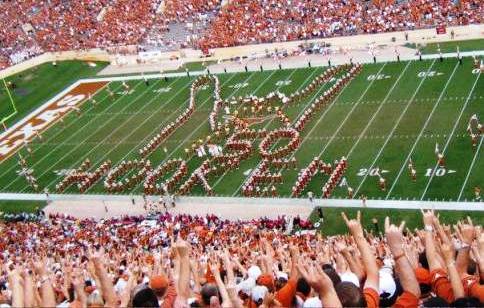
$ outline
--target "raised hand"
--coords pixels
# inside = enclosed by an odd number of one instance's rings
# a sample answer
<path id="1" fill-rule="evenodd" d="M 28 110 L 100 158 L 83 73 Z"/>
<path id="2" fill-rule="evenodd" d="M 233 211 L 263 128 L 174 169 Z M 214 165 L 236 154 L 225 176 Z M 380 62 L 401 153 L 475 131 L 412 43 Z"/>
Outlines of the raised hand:
<path id="1" fill-rule="evenodd" d="M 390 218 L 387 216 L 385 219 L 385 232 L 387 241 L 391 251 L 394 256 L 398 256 L 404 253 L 403 246 L 404 241 L 403 240 L 403 232 L 405 224 L 405 220 L 401 222 L 400 226 L 397 227 L 396 225 L 390 223 Z"/>
<path id="2" fill-rule="evenodd" d="M 363 237 L 364 235 L 363 229 L 361 223 L 361 214 L 358 210 L 356 219 L 348 219 L 348 218 L 344 212 L 341 213 L 342 217 L 351 233 L 354 237 Z"/>
<path id="3" fill-rule="evenodd" d="M 176 242 L 175 246 L 175 250 L 180 258 L 188 257 L 189 250 L 190 246 L 189 245 L 186 241 L 180 240 Z"/>
<path id="4" fill-rule="evenodd" d="M 421 211 L 423 218 L 423 222 L 424 226 L 428 227 L 432 227 L 434 223 L 435 217 L 434 209 L 425 211 L 426 210 L 421 209 Z"/>
<path id="5" fill-rule="evenodd" d="M 459 238 L 462 242 L 464 244 L 470 246 L 476 236 L 475 228 L 470 217 L 468 215 L 467 219 L 467 223 L 464 223 L 464 224 L 460 222 L 456 225 L 454 225 L 454 229 Z"/>
<path id="6" fill-rule="evenodd" d="M 39 260 L 35 260 L 37 261 L 33 262 L 33 266 L 35 273 L 36 273 L 41 276 L 45 275 L 47 272 L 47 268 L 46 261 L 45 259 L 41 259 Z"/>
<path id="7" fill-rule="evenodd" d="M 333 287 L 331 280 L 322 269 L 321 266 L 317 266 L 314 264 L 300 260 L 297 265 L 299 271 L 304 278 L 313 289 L 319 294 L 326 292 Z"/>

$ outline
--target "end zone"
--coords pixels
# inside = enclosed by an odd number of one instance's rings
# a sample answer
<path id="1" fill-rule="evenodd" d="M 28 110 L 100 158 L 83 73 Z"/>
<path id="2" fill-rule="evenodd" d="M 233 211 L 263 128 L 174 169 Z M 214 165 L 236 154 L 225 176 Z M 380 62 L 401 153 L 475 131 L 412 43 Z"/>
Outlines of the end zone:
<path id="1" fill-rule="evenodd" d="M 11 156 L 27 142 L 48 128 L 66 114 L 81 105 L 89 95 L 93 95 L 107 84 L 107 81 L 98 81 L 94 82 L 77 82 L 52 99 L 47 102 L 20 121 L 4 133 L 0 135 L 0 164 Z"/>

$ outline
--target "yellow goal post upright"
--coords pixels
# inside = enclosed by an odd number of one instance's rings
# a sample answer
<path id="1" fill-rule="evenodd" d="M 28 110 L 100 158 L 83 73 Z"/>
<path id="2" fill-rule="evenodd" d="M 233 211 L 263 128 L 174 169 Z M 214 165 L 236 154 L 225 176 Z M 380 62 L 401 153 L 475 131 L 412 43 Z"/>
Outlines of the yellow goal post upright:
<path id="1" fill-rule="evenodd" d="M 18 113 L 16 106 L 10 91 L 8 87 L 7 83 L 3 77 L 2 82 L 3 80 L 3 85 L 8 96 L 11 104 L 13 108 L 14 112 L 9 115 L 4 117 L 0 119 L 0 122 L 6 132 L 7 129 L 6 122 L 7 121 L 13 117 Z"/>

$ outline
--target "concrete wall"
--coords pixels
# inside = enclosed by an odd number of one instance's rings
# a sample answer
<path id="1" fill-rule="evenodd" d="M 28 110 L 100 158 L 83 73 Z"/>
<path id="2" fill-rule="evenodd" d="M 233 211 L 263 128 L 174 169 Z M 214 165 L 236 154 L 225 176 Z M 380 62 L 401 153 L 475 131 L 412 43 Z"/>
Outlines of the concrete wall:
<path id="1" fill-rule="evenodd" d="M 265 53 L 265 50 L 284 49 L 288 50 L 297 48 L 297 46 L 303 43 L 318 43 L 325 42 L 331 44 L 332 48 L 338 48 L 357 49 L 366 48 L 369 44 L 384 45 L 403 45 L 406 43 L 416 43 L 423 44 L 447 41 L 451 40 L 450 33 L 453 29 L 455 34 L 455 40 L 466 40 L 484 38 L 484 24 L 479 25 L 475 25 L 452 27 L 447 28 L 447 34 L 437 36 L 435 28 L 407 31 L 408 35 L 408 41 L 405 40 L 405 31 L 384 33 L 349 36 L 320 39 L 315 39 L 304 41 L 298 41 L 264 44 L 260 44 L 241 46 L 226 48 L 217 48 L 212 50 L 216 59 L 223 58 L 228 58 L 243 55 L 248 55 L 259 53 Z M 395 42 L 392 42 L 392 38 L 395 38 Z"/>
<path id="2" fill-rule="evenodd" d="M 43 54 L 20 63 L 0 71 L 0 79 L 16 74 L 25 70 L 44 63 L 56 61 L 69 60 L 101 61 L 110 62 L 114 60 L 115 56 L 103 50 L 99 49 L 91 49 L 84 51 L 76 51 L 54 52 L 47 52 Z"/>

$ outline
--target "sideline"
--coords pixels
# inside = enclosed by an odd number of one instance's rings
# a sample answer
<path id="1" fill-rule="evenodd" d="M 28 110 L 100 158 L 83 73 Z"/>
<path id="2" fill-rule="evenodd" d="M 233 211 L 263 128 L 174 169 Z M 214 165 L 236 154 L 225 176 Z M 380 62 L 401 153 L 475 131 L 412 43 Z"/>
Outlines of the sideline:
<path id="1" fill-rule="evenodd" d="M 325 199 L 315 198 L 312 204 L 307 198 L 252 198 L 230 197 L 202 197 L 182 196 L 177 198 L 176 207 L 170 209 L 170 212 L 179 213 L 189 213 L 198 215 L 211 214 L 216 214 L 228 219 L 247 219 L 265 216 L 270 217 L 276 217 L 281 214 L 306 216 L 317 206 L 341 208 L 347 207 L 364 208 L 409 209 L 418 210 L 422 208 L 441 210 L 469 211 L 470 210 L 484 212 L 484 202 L 457 202 L 435 201 L 401 200 L 367 200 L 365 207 L 360 199 Z M 105 217 L 105 206 L 109 208 L 108 215 L 136 215 L 147 214 L 143 208 L 143 199 L 141 195 L 107 195 L 55 194 L 50 194 L 47 198 L 46 194 L 32 194 L 0 193 L 0 200 L 19 200 L 48 201 L 49 205 L 45 209 L 49 212 L 60 212 L 77 217 L 95 217 L 100 218 Z M 147 196 L 147 200 L 157 201 L 159 196 Z M 131 203 L 134 198 L 135 204 Z"/>

